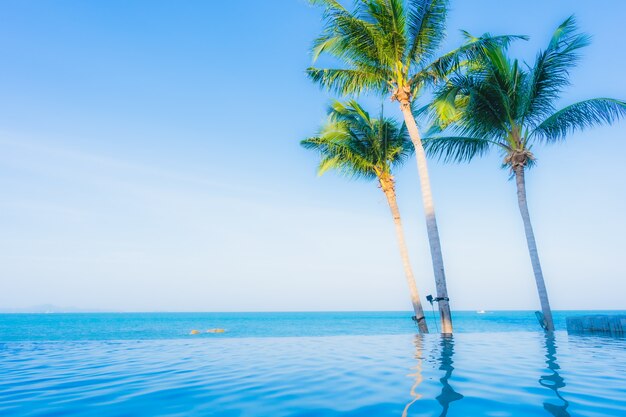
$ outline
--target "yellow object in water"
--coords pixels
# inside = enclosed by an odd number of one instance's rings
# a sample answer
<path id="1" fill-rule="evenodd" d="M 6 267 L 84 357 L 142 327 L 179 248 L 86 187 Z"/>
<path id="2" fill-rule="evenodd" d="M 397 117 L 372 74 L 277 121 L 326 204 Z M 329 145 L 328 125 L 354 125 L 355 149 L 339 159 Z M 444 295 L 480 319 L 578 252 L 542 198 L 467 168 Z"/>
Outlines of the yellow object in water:
<path id="1" fill-rule="evenodd" d="M 207 333 L 224 333 L 225 331 L 225 329 L 217 328 L 215 329 L 211 329 L 207 330 Z"/>
<path id="2" fill-rule="evenodd" d="M 196 335 L 201 333 L 201 332 L 197 330 L 193 330 L 189 333 L 192 335 Z"/>

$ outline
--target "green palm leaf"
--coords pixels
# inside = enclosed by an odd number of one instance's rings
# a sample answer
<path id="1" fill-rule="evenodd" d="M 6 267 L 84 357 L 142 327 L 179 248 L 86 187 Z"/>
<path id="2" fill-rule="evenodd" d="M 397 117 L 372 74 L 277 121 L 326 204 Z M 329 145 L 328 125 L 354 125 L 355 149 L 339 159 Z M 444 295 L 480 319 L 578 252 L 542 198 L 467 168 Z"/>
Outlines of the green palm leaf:
<path id="1" fill-rule="evenodd" d="M 501 49 L 506 49 L 513 40 L 524 40 L 528 37 L 520 35 L 507 35 L 493 36 L 487 33 L 478 38 L 473 37 L 464 31 L 467 41 L 462 46 L 441 56 L 428 65 L 414 77 L 420 77 L 422 72 L 429 74 L 432 79 L 436 81 L 447 79 L 452 72 L 475 62 L 483 57 L 486 51 Z"/>
<path id="2" fill-rule="evenodd" d="M 577 32 L 574 18 L 570 17 L 557 28 L 546 50 L 540 53 L 535 65 L 527 68 L 508 56 L 506 47 L 490 45 L 478 49 L 471 64 L 457 68 L 444 84 L 437 89 L 428 110 L 433 126 L 429 135 L 433 139 L 443 135 L 447 140 L 440 141 L 434 140 L 427 145 L 431 153 L 446 161 L 467 161 L 486 152 L 489 143 L 508 155 L 504 163 L 511 164 L 521 160 L 528 168 L 533 164 L 534 158 L 529 148 L 531 140 L 551 142 L 565 139 L 568 133 L 603 124 L 610 124 L 626 115 L 626 102 L 608 98 L 596 98 L 570 105 L 559 111 L 554 110 L 554 104 L 563 89 L 569 82 L 569 71 L 578 58 L 578 51 L 588 43 L 588 36 Z M 488 142 L 479 143 L 466 138 L 477 138 Z M 468 36 L 473 43 L 477 39 Z M 515 153 L 519 158 L 510 158 Z"/>
<path id="3" fill-rule="evenodd" d="M 413 62 L 419 62 L 424 59 L 432 59 L 444 38 L 447 13 L 448 0 L 431 0 L 430 2 L 410 1 L 407 23 L 407 34 L 409 46 L 406 58 L 406 65 L 409 66 Z"/>
<path id="4" fill-rule="evenodd" d="M 333 169 L 346 176 L 354 178 L 375 179 L 381 175 L 390 173 L 394 168 L 400 166 L 412 152 L 413 148 L 406 129 L 404 125 L 400 125 L 392 119 L 382 117 L 378 118 L 372 118 L 367 111 L 354 100 L 343 102 L 335 101 L 330 105 L 328 119 L 316 136 L 305 139 L 300 144 L 305 148 L 319 152 L 320 162 L 317 173 L 321 175 L 329 170 Z"/>
<path id="5" fill-rule="evenodd" d="M 529 78 L 526 115 L 531 121 L 537 121 L 542 119 L 554 112 L 554 102 L 559 98 L 563 88 L 569 85 L 569 70 L 575 66 L 580 58 L 580 49 L 588 45 L 591 37 L 582 33 L 578 33 L 575 19 L 572 15 L 558 27 L 554 33 L 547 49 L 538 53 Z"/>
<path id="6" fill-rule="evenodd" d="M 315 40 L 312 50 L 313 60 L 325 53 L 339 60 L 342 64 L 338 68 L 320 69 L 312 67 L 307 70 L 308 76 L 323 87 L 343 95 L 358 94 L 366 90 L 384 94 L 393 93 L 397 89 L 410 86 L 411 100 L 418 96 L 423 87 L 446 78 L 453 69 L 469 61 L 485 48 L 507 45 L 519 36 L 492 36 L 486 34 L 479 38 L 472 38 L 463 46 L 434 60 L 434 56 L 444 37 L 448 0 L 358 0 L 350 11 L 335 0 L 312 0 L 313 4 L 321 5 L 324 10 L 323 14 L 324 28 L 320 37 Z"/>
<path id="7" fill-rule="evenodd" d="M 384 90 L 387 85 L 387 79 L 381 76 L 385 73 L 356 69 L 319 69 L 311 67 L 307 69 L 308 76 L 323 87 L 336 92 L 341 95 L 358 94 L 365 90 L 369 89 L 377 91 Z"/>
<path id="8" fill-rule="evenodd" d="M 567 134 L 604 124 L 611 124 L 622 117 L 626 117 L 626 102 L 608 98 L 597 98 L 579 102 L 566 107 L 551 115 L 532 131 L 531 135 L 536 138 L 548 142 L 553 142 L 566 139 Z"/>
<path id="9" fill-rule="evenodd" d="M 428 155 L 444 162 L 470 162 L 473 158 L 482 156 L 488 153 L 491 147 L 494 143 L 485 139 L 465 137 L 441 136 L 440 137 L 424 138 L 423 143 L 425 150 Z"/>

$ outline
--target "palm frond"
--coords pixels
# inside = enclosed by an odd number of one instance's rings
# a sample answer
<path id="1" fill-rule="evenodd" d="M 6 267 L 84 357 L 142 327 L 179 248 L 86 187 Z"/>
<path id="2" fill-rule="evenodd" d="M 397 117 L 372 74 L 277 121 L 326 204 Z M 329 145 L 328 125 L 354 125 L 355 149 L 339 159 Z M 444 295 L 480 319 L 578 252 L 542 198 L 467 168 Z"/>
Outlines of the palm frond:
<path id="1" fill-rule="evenodd" d="M 406 45 L 406 17 L 403 0 L 368 0 L 357 3 L 356 9 L 362 17 L 362 19 L 373 23 L 377 29 L 380 41 L 381 52 L 379 56 L 380 62 L 389 65 L 393 65 L 395 61 L 400 61 L 403 56 Z"/>
<path id="2" fill-rule="evenodd" d="M 369 89 L 377 91 L 387 91 L 387 80 L 380 74 L 374 72 L 355 69 L 321 69 L 310 67 L 306 72 L 309 77 L 321 86 L 342 95 L 358 94 L 365 90 Z"/>
<path id="3" fill-rule="evenodd" d="M 332 169 L 336 169 L 340 170 L 342 169 L 341 164 L 341 158 L 338 154 L 333 156 L 326 156 L 322 157 L 317 170 L 317 176 L 321 176 L 328 171 Z"/>
<path id="4" fill-rule="evenodd" d="M 318 169 L 320 175 L 331 169 L 338 171 L 343 175 L 355 178 L 373 179 L 382 173 L 390 173 L 392 169 L 402 164 L 413 150 L 405 125 L 399 126 L 395 120 L 383 117 L 373 119 L 369 114 L 360 104 L 353 100 L 345 102 L 334 101 L 331 105 L 329 111 L 328 119 L 321 128 L 318 135 L 301 141 L 301 145 L 305 148 L 317 151 L 320 156 L 320 163 Z"/>
<path id="5" fill-rule="evenodd" d="M 439 122 L 443 127 L 453 124 L 456 130 L 461 136 L 489 138 L 505 136 L 509 130 L 509 103 L 506 93 L 502 91 L 502 86 L 491 75 L 486 77 L 480 73 L 457 74 L 450 79 L 448 84 L 438 92 L 432 106 L 436 111 Z"/>
<path id="6" fill-rule="evenodd" d="M 409 46 L 405 59 L 407 67 L 413 63 L 417 63 L 432 59 L 435 53 L 438 49 L 445 36 L 445 26 L 449 0 L 409 0 L 409 10 L 407 18 L 407 35 Z"/>
<path id="7" fill-rule="evenodd" d="M 556 112 L 553 106 L 563 88 L 568 84 L 569 70 L 577 61 L 580 48 L 588 44 L 589 37 L 577 32 L 574 18 L 568 18 L 555 32 L 546 51 L 540 53 L 534 67 L 526 69 L 507 55 L 505 45 L 485 45 L 475 48 L 466 65 L 459 66 L 436 90 L 427 115 L 432 117 L 431 128 L 423 141 L 428 154 L 448 162 L 453 161 L 459 162 L 468 161 L 487 152 L 490 147 L 495 147 L 508 156 L 504 164 L 510 168 L 513 161 L 526 167 L 534 166 L 535 160 L 531 148 L 532 141 L 554 142 L 563 139 L 571 132 L 603 124 L 610 124 L 626 115 L 626 102 L 608 98 L 600 98 L 579 102 Z M 438 65 L 443 69 L 457 65 L 451 57 L 448 61 Z M 479 43 L 479 39 L 467 34 L 470 44 Z M 529 157 L 518 159 L 520 155 Z"/>
<path id="8" fill-rule="evenodd" d="M 341 10 L 345 10 L 341 4 L 338 1 L 334 0 L 309 0 L 309 3 L 313 5 L 320 5 L 332 10 L 333 9 Z"/>
<path id="9" fill-rule="evenodd" d="M 565 139 L 567 134 L 604 124 L 611 124 L 621 118 L 626 117 L 626 102 L 608 98 L 597 98 L 579 102 L 566 107 L 551 115 L 531 132 L 531 137 L 540 140 L 548 142 L 553 142 Z"/>
<path id="10" fill-rule="evenodd" d="M 537 123 L 554 112 L 554 103 L 559 97 L 565 87 L 569 85 L 569 70 L 577 64 L 580 58 L 580 49 L 588 45 L 591 37 L 583 33 L 579 33 L 574 16 L 570 16 L 556 29 L 546 50 L 539 52 L 533 65 L 527 87 L 527 93 L 525 114 L 529 121 Z"/>
<path id="11" fill-rule="evenodd" d="M 335 2 L 323 2 L 324 9 L 323 18 L 325 24 L 322 35 L 315 40 L 312 51 L 314 62 L 321 53 L 325 52 L 339 59 L 352 63 L 361 61 L 371 64 L 379 61 L 382 46 L 382 38 L 376 25 L 361 18 L 358 14 L 358 9 L 354 12 L 350 12 Z"/>
<path id="12" fill-rule="evenodd" d="M 426 71 L 438 80 L 444 80 L 448 78 L 453 71 L 457 70 L 464 64 L 481 58 L 485 53 L 485 51 L 497 49 L 506 49 L 512 41 L 519 39 L 525 40 L 528 37 L 519 35 L 505 35 L 493 36 L 487 33 L 477 39 L 466 33 L 467 42 L 460 47 L 441 56 L 428 65 L 424 67 L 422 71 Z"/>
<path id="13" fill-rule="evenodd" d="M 351 122 L 356 125 L 358 124 L 372 128 L 373 124 L 369 114 L 356 100 L 351 99 L 344 102 L 334 100 L 329 107 L 329 114 L 332 120 L 338 120 L 346 122 Z"/>
<path id="14" fill-rule="evenodd" d="M 435 158 L 444 162 L 468 162 L 477 157 L 485 155 L 490 149 L 493 144 L 493 142 L 484 139 L 467 137 L 453 136 L 445 136 L 441 137 L 427 137 L 423 139 L 423 145 L 428 156 Z"/>

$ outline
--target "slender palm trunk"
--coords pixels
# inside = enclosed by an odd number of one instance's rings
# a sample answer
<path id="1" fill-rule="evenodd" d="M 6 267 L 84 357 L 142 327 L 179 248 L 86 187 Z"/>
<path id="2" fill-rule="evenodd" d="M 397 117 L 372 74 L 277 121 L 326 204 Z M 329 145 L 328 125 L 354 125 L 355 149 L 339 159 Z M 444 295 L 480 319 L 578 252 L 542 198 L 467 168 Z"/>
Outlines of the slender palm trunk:
<path id="1" fill-rule="evenodd" d="M 530 217 L 526 199 L 525 180 L 524 173 L 525 169 L 523 165 L 517 165 L 514 169 L 517 187 L 518 204 L 524 225 L 526 238 L 539 296 L 542 312 L 545 318 L 547 331 L 554 331 L 554 325 L 546 287 L 543 276 Z"/>
<path id="2" fill-rule="evenodd" d="M 401 221 L 399 209 L 397 203 L 393 179 L 390 175 L 386 175 L 379 178 L 380 185 L 387 199 L 393 218 L 399 248 L 406 278 L 409 288 L 412 304 L 420 333 L 428 333 L 428 329 L 418 291 L 410 262 Z"/>
<path id="3" fill-rule="evenodd" d="M 443 259 L 434 206 L 431 190 L 426 158 L 419 132 L 415 119 L 411 111 L 409 101 L 401 103 L 401 109 L 411 139 L 415 149 L 418 171 L 426 220 L 427 230 L 433 266 L 437 292 L 438 304 L 440 315 L 442 333 L 452 333 L 453 329 L 446 282 Z"/>

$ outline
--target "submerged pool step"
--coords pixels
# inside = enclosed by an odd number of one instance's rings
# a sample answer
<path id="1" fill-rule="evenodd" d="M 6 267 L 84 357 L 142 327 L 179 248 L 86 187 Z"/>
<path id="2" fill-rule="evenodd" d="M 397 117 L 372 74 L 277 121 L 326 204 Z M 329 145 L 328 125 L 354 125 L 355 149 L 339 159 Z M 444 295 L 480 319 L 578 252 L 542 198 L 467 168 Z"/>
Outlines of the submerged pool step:
<path id="1" fill-rule="evenodd" d="M 576 316 L 566 317 L 566 324 L 568 333 L 577 334 L 589 334 L 589 333 L 610 335 L 617 336 L 626 336 L 626 315 L 586 315 L 584 316 Z"/>

